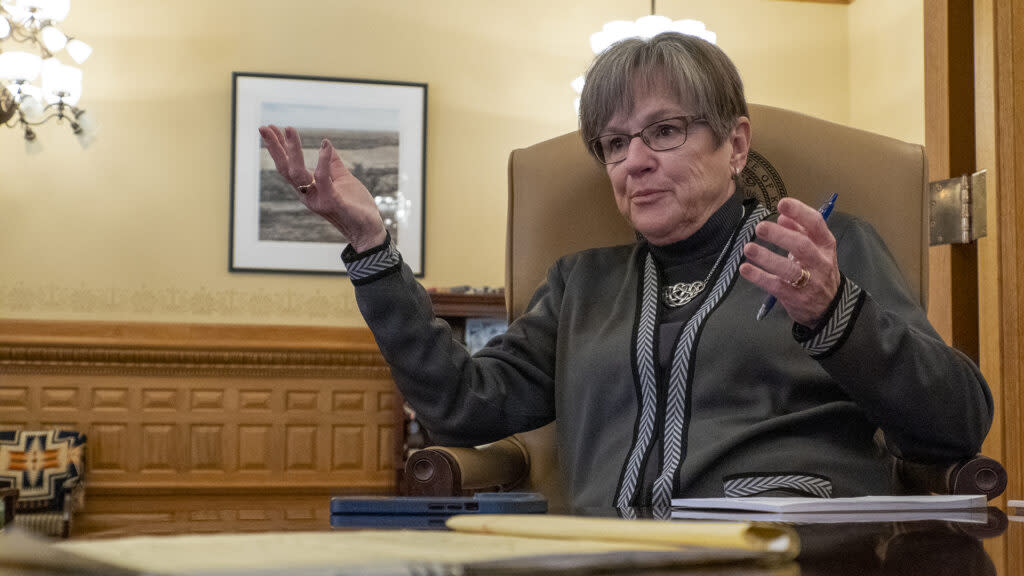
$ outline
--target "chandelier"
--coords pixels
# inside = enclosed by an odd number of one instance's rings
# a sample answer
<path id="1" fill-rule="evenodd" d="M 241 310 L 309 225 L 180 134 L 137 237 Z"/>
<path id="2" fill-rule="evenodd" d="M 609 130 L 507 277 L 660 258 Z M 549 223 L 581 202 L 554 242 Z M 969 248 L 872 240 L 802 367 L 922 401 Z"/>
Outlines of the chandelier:
<path id="1" fill-rule="evenodd" d="M 667 17 L 656 15 L 656 9 L 655 0 L 651 0 L 651 14 L 632 21 L 616 20 L 605 23 L 600 31 L 593 33 L 590 37 L 591 49 L 595 55 L 599 54 L 616 42 L 629 38 L 637 37 L 647 39 L 663 32 L 677 32 L 697 36 L 711 43 L 716 43 L 717 35 L 713 32 L 707 29 L 703 22 L 691 19 L 678 20 L 674 21 Z M 580 75 L 571 82 L 571 86 L 577 94 L 581 94 L 585 81 L 584 76 Z M 575 108 L 578 115 L 580 98 L 577 96 L 574 103 Z"/>
<path id="2" fill-rule="evenodd" d="M 82 73 L 79 68 L 62 63 L 57 56 L 63 52 L 79 65 L 88 58 L 92 50 L 88 44 L 61 31 L 57 26 L 66 16 L 70 7 L 70 0 L 0 0 L 0 124 L 23 129 L 27 152 L 34 153 L 42 149 L 33 128 L 54 118 L 59 124 L 66 121 L 84 148 L 94 140 L 94 130 L 89 116 L 77 106 L 82 90 Z"/>

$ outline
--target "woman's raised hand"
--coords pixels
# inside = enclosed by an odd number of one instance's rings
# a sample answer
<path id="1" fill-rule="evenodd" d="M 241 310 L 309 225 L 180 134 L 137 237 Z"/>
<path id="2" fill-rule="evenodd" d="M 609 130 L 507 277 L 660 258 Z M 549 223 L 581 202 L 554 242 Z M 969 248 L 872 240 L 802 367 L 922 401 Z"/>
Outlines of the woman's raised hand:
<path id="1" fill-rule="evenodd" d="M 316 170 L 311 175 L 305 166 L 299 134 L 293 127 L 287 127 L 282 131 L 277 125 L 260 126 L 259 131 L 278 172 L 298 191 L 299 198 L 306 207 L 326 220 L 341 232 L 358 253 L 382 244 L 386 237 L 386 230 L 373 197 L 362 183 L 351 174 L 328 139 L 324 139 L 321 145 Z"/>
<path id="2" fill-rule="evenodd" d="M 793 198 L 782 198 L 778 204 L 779 215 L 777 222 L 763 221 L 756 226 L 757 237 L 775 245 L 789 253 L 788 258 L 754 242 L 745 245 L 744 251 L 747 261 L 741 264 L 739 271 L 741 275 L 775 297 L 795 322 L 810 327 L 815 327 L 827 311 L 839 288 L 840 278 L 836 250 L 836 240 L 817 210 Z"/>

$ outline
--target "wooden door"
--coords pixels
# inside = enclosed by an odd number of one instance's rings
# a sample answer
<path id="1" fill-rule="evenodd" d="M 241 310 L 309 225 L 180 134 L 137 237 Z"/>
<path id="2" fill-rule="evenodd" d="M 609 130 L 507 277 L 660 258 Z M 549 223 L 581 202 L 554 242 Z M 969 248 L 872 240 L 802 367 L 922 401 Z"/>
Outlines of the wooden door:
<path id="1" fill-rule="evenodd" d="M 924 0 L 926 111 L 926 140 L 932 181 L 979 169 L 987 169 L 987 198 L 988 236 L 969 246 L 932 248 L 930 288 L 931 302 L 930 317 L 948 341 L 976 357 L 995 397 L 995 422 L 982 450 L 1001 461 L 1007 469 L 1010 483 L 1002 500 L 1024 497 L 1024 443 L 1022 439 L 1021 415 L 1024 344 L 1024 292 L 1017 288 L 1024 279 L 1020 228 L 1024 223 L 1024 202 L 1016 199 L 1024 182 L 1024 80 L 1024 10 L 1013 0 Z M 1006 549 L 986 543 L 1000 574 L 1024 574 L 1023 550 L 1009 550 L 1021 542 L 1005 542 Z"/>

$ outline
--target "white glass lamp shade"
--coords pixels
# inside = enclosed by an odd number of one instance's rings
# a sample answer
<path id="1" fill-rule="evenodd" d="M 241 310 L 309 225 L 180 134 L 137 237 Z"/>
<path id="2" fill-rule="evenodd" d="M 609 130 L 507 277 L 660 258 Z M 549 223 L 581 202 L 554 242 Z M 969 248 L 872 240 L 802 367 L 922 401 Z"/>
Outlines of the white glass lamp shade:
<path id="1" fill-rule="evenodd" d="M 6 38 L 10 34 L 11 30 L 11 26 L 9 21 L 4 17 L 0 15 L 0 39 Z"/>
<path id="2" fill-rule="evenodd" d="M 75 38 L 70 38 L 65 46 L 65 50 L 76 63 L 81 64 L 92 54 L 92 48 L 88 44 Z"/>
<path id="3" fill-rule="evenodd" d="M 65 103 L 73 105 L 77 103 L 81 95 L 82 89 L 82 71 L 75 67 L 62 64 L 53 57 L 45 62 L 42 77 L 42 87 L 48 101 L 55 102 L 60 99 Z"/>
<path id="4" fill-rule="evenodd" d="M 23 85 L 20 95 L 19 107 L 26 121 L 33 123 L 40 122 L 44 116 L 44 104 L 41 92 L 38 88 L 32 85 Z"/>
<path id="5" fill-rule="evenodd" d="M 708 30 L 702 22 L 690 19 L 674 21 L 664 16 L 656 15 L 642 17 L 633 22 L 619 20 L 609 22 L 603 25 L 602 30 L 591 35 L 590 39 L 592 51 L 598 55 L 614 43 L 627 38 L 638 37 L 647 39 L 665 31 L 673 31 L 700 37 L 712 43 L 716 42 L 716 34 Z"/>
<path id="6" fill-rule="evenodd" d="M 97 129 L 91 115 L 87 113 L 84 110 L 79 112 L 76 118 L 76 123 L 78 124 L 78 128 L 75 133 L 78 140 L 82 148 L 87 148 L 94 143 L 96 139 Z"/>
<path id="7" fill-rule="evenodd" d="M 53 26 L 46 26 L 39 32 L 43 43 L 47 50 L 52 53 L 55 53 L 65 48 L 68 39 L 65 34 L 55 27 Z"/>
<path id="8" fill-rule="evenodd" d="M 636 20 L 636 35 L 645 39 L 650 38 L 662 32 L 670 30 L 672 26 L 672 21 L 668 17 L 657 15 L 651 15 L 642 17 Z"/>
<path id="9" fill-rule="evenodd" d="M 596 54 L 602 52 L 612 44 L 618 41 L 636 35 L 634 32 L 635 23 L 630 21 L 617 20 L 605 23 L 600 31 L 591 35 L 590 39 L 592 51 Z"/>
<path id="10" fill-rule="evenodd" d="M 39 75 L 41 67 L 41 58 L 37 55 L 26 52 L 16 51 L 0 53 L 0 78 L 18 82 L 31 82 Z"/>
<path id="11" fill-rule="evenodd" d="M 575 78 L 571 83 L 571 86 L 576 93 L 581 94 L 585 83 L 585 78 L 581 75 Z"/>
<path id="12" fill-rule="evenodd" d="M 711 43 L 716 43 L 717 35 L 713 32 L 707 29 L 704 23 L 700 21 L 691 19 L 685 19 L 672 22 L 670 30 L 699 37 Z"/>
<path id="13" fill-rule="evenodd" d="M 32 13 L 16 4 L 11 4 L 3 1 L 3 7 L 7 12 L 12 24 L 23 24 L 29 20 L 32 14 Z"/>

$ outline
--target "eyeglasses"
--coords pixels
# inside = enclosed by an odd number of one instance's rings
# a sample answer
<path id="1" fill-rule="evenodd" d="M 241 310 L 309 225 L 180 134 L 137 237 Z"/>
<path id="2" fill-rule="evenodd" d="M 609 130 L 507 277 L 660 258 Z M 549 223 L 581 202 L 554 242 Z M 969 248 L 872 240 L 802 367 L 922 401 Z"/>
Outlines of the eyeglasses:
<path id="1" fill-rule="evenodd" d="M 646 146 L 655 151 L 665 151 L 680 147 L 686 142 L 689 128 L 692 124 L 707 122 L 703 118 L 695 116 L 677 116 L 656 121 L 635 134 L 622 134 L 616 133 L 600 135 L 590 140 L 588 144 L 590 149 L 602 164 L 615 164 L 626 159 L 632 138 L 640 137 Z"/>

